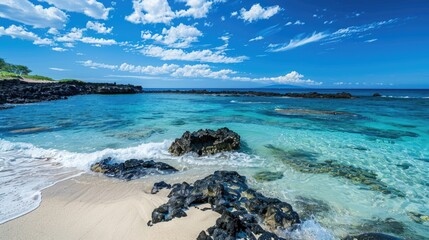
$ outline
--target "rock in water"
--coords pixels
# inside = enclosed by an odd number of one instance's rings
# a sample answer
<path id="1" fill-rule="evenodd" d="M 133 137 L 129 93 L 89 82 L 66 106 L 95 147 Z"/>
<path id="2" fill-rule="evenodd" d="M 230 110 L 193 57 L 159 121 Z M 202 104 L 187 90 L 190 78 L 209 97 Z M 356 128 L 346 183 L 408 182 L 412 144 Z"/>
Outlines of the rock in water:
<path id="1" fill-rule="evenodd" d="M 110 157 L 96 163 L 91 166 L 91 170 L 95 172 L 99 172 L 105 174 L 106 176 L 129 180 L 136 179 L 148 175 L 165 174 L 169 174 L 179 171 L 171 166 L 165 163 L 160 162 L 156 162 L 152 160 L 147 161 L 134 159 L 127 160 L 122 163 L 115 163 Z"/>
<path id="2" fill-rule="evenodd" d="M 152 221 L 148 225 L 186 216 L 186 210 L 191 206 L 209 203 L 213 210 L 221 214 L 221 217 L 216 221 L 216 225 L 200 233 L 197 239 L 256 239 L 255 236 L 264 236 L 264 239 L 282 239 L 271 232 L 280 229 L 290 229 L 300 222 L 299 216 L 288 203 L 280 201 L 279 199 L 266 197 L 260 193 L 248 187 L 246 183 L 246 178 L 233 171 L 216 171 L 215 173 L 197 181 L 192 185 L 185 182 L 181 184 L 175 184 L 169 195 L 169 201 L 157 208 L 152 213 Z"/>
<path id="3" fill-rule="evenodd" d="M 169 148 L 169 152 L 173 155 L 178 156 L 182 155 L 186 153 L 193 152 L 197 153 L 199 156 L 213 154 L 226 151 L 238 150 L 240 147 L 240 137 L 236 132 L 232 131 L 227 128 L 222 128 L 215 131 L 210 129 L 202 130 L 203 129 L 191 133 L 187 131 L 183 134 L 181 138 L 176 139 Z"/>

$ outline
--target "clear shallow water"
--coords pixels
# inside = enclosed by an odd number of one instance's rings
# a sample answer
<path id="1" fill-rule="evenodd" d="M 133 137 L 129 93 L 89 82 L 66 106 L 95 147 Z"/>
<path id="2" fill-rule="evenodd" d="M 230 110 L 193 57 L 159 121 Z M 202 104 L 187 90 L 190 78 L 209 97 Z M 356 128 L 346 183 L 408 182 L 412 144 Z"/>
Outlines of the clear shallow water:
<path id="1" fill-rule="evenodd" d="M 36 208 L 40 202 L 40 190 L 60 180 L 89 170 L 89 166 L 94 162 L 110 156 L 118 160 L 133 158 L 148 158 L 166 162 L 184 171 L 180 176 L 204 176 L 218 169 L 236 170 L 247 176 L 251 185 L 269 195 L 281 198 L 292 204 L 304 218 L 313 220 L 307 221 L 304 228 L 308 232 L 294 233 L 319 236 L 310 239 L 330 238 L 328 236 L 342 237 L 351 232 L 381 231 L 412 239 L 421 239 L 429 236 L 428 225 L 415 223 L 408 215 L 409 211 L 429 215 L 429 181 L 427 174 L 429 163 L 429 108 L 429 91 L 402 91 L 361 90 L 351 93 L 361 96 L 369 96 L 378 91 L 387 97 L 381 98 L 362 97 L 357 99 L 345 100 L 248 97 L 221 97 L 197 95 L 155 94 L 108 96 L 77 96 L 65 101 L 47 102 L 20 106 L 0 112 L 0 223 Z M 167 149 L 172 140 L 187 130 L 197 130 L 201 128 L 218 128 L 226 126 L 242 135 L 243 151 L 200 158 L 191 155 L 172 157 L 168 154 Z M 285 156 L 294 162 L 307 161 L 322 163 L 327 160 L 335 160 L 338 165 L 363 169 L 376 173 L 378 181 L 402 194 L 384 194 L 369 187 L 329 173 L 306 172 L 285 160 Z M 283 172 L 283 179 L 269 182 L 257 182 L 253 176 L 261 171 Z M 285 152 L 282 158 L 266 145 L 271 145 Z M 281 115 L 276 109 L 288 110 Z M 333 116 L 328 111 L 342 112 Z"/>

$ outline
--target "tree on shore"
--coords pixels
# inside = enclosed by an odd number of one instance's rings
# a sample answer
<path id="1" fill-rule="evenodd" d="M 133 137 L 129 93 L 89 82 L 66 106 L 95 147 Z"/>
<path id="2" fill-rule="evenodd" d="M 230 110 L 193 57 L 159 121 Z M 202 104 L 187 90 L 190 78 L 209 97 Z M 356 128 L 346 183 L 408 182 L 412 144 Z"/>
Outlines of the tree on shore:
<path id="1" fill-rule="evenodd" d="M 0 58 L 0 71 L 3 71 L 13 73 L 19 75 L 27 75 L 32 72 L 31 71 L 27 66 L 21 65 L 16 65 L 8 63 L 2 58 Z"/>

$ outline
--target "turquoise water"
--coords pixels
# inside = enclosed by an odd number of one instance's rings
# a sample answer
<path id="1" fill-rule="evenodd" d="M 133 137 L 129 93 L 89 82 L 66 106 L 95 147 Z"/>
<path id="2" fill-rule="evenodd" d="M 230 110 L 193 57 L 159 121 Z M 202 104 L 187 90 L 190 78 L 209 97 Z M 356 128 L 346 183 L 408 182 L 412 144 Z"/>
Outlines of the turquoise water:
<path id="1" fill-rule="evenodd" d="M 0 223 L 32 210 L 41 202 L 40 190 L 69 177 L 88 171 L 92 163 L 110 156 L 120 161 L 132 158 L 147 158 L 166 162 L 183 171 L 175 179 L 193 179 L 207 175 L 217 169 L 235 170 L 247 176 L 251 185 L 267 194 L 288 201 L 306 220 L 306 239 L 322 239 L 339 238 L 351 233 L 370 231 L 380 231 L 411 239 L 429 238 L 429 222 L 417 223 L 410 218 L 410 211 L 429 216 L 429 179 L 427 173 L 429 162 L 429 90 L 413 91 L 409 90 L 381 91 L 385 97 L 377 98 L 368 97 L 375 91 L 358 90 L 352 94 L 364 96 L 356 99 L 305 99 L 262 97 L 233 97 L 197 95 L 153 94 L 107 96 L 95 95 L 72 97 L 68 100 L 23 105 L 0 112 Z M 225 153 L 207 157 L 197 157 L 191 154 L 180 157 L 172 157 L 167 151 L 169 144 L 187 130 L 193 131 L 202 128 L 219 128 L 225 126 L 241 134 L 243 145 L 241 152 Z M 273 181 L 257 181 L 254 177 L 260 170 L 283 173 L 283 178 Z M 352 171 L 357 170 L 364 178 L 351 180 L 337 171 Z M 376 174 L 376 187 L 362 183 L 370 171 Z M 335 168 L 323 169 L 322 162 L 335 160 Z M 379 190 L 378 185 L 390 192 Z"/>

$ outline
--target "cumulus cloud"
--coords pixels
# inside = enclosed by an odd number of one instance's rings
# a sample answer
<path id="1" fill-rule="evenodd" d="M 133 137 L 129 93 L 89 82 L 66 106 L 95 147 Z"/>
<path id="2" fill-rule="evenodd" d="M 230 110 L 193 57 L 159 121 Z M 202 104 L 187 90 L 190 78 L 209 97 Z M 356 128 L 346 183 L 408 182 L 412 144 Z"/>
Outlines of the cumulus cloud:
<path id="1" fill-rule="evenodd" d="M 93 62 L 92 60 L 88 60 L 86 61 L 80 61 L 79 64 L 80 62 L 83 66 L 88 67 L 94 69 L 100 69 L 98 68 L 106 69 L 115 70 L 119 67 L 117 65 L 113 65 L 101 63 Z"/>
<path id="2" fill-rule="evenodd" d="M 323 83 L 321 82 L 317 82 L 313 80 L 309 79 L 305 79 L 303 75 L 295 71 L 293 71 L 283 76 L 273 77 L 252 78 L 246 77 L 235 77 L 231 79 L 233 80 L 242 81 L 263 82 L 269 82 L 281 84 L 303 85 L 320 85 Z"/>
<path id="3" fill-rule="evenodd" d="M 115 45 L 117 44 L 116 40 L 112 39 L 97 38 L 91 37 L 82 37 L 84 38 L 80 39 L 81 42 L 98 46 L 105 45 Z"/>
<path id="4" fill-rule="evenodd" d="M 168 0 L 159 0 L 155 1 L 151 0 L 133 0 L 133 6 L 134 12 L 130 15 L 126 17 L 126 20 L 136 24 L 141 23 L 145 24 L 148 23 L 161 23 L 168 24 L 173 19 L 175 15 L 167 1 Z"/>
<path id="5" fill-rule="evenodd" d="M 108 34 L 112 32 L 113 28 L 114 27 L 106 27 L 104 23 L 103 23 L 88 21 L 86 25 L 86 28 L 89 29 L 96 31 L 97 33 L 104 34 Z"/>
<path id="6" fill-rule="evenodd" d="M 319 41 L 327 37 L 328 35 L 324 33 L 313 33 L 312 35 L 307 37 L 301 38 L 297 38 L 290 40 L 290 42 L 286 44 L 279 44 L 281 45 L 275 44 L 270 44 L 269 48 L 270 47 L 269 51 L 272 52 L 278 52 L 285 51 L 302 46 L 311 43 Z"/>
<path id="7" fill-rule="evenodd" d="M 12 25 L 7 28 L 0 26 L 0 37 L 3 36 L 9 36 L 15 39 L 16 38 L 33 41 L 33 44 L 38 45 L 52 45 L 53 43 L 52 39 L 38 37 L 38 35 L 32 32 L 27 31 L 24 27 L 20 26 Z"/>
<path id="8" fill-rule="evenodd" d="M 258 41 L 262 40 L 265 38 L 262 36 L 257 36 L 257 37 L 250 39 L 249 42 Z"/>
<path id="9" fill-rule="evenodd" d="M 220 52 L 214 52 L 210 50 L 197 50 L 189 52 L 186 52 L 181 49 L 165 49 L 161 47 L 157 46 L 150 45 L 141 50 L 141 53 L 147 56 L 155 57 L 159 58 L 163 60 L 171 60 L 194 61 L 200 62 L 221 63 L 237 63 L 242 62 L 248 58 L 244 56 L 232 57 L 226 56 L 223 52 L 219 51 Z"/>
<path id="10" fill-rule="evenodd" d="M 122 63 L 119 67 L 120 72 L 121 71 L 135 73 L 140 73 L 144 74 L 155 75 L 170 74 L 179 68 L 179 66 L 174 64 L 164 64 L 161 66 L 150 66 L 152 65 L 146 66 L 134 65 L 126 63 Z"/>
<path id="11" fill-rule="evenodd" d="M 39 5 L 35 5 L 27 0 L 2 0 L 0 3 L 0 18 L 5 18 L 25 24 L 32 26 L 36 28 L 62 28 L 67 21 L 68 17 L 64 12 L 59 9 L 55 7 L 44 8 L 43 6 Z"/>
<path id="12" fill-rule="evenodd" d="M 183 2 L 187 8 L 173 12 L 167 0 L 160 0 L 156 1 L 152 0 L 133 0 L 133 6 L 134 12 L 130 15 L 126 17 L 126 20 L 136 24 L 140 23 L 144 24 L 153 23 L 161 23 L 168 24 L 175 18 L 185 17 L 200 18 L 205 18 L 211 9 L 213 4 L 221 2 L 225 2 L 225 0 L 176 0 L 179 2 Z"/>
<path id="13" fill-rule="evenodd" d="M 185 10 L 181 10 L 176 12 L 176 16 L 179 17 L 185 17 L 202 18 L 206 17 L 213 3 L 213 1 L 201 0 L 178 0 L 181 2 L 185 2 L 186 6 L 190 7 L 189 8 Z"/>
<path id="14" fill-rule="evenodd" d="M 244 9 L 243 7 L 240 11 L 240 16 L 239 18 L 243 19 L 245 21 L 251 22 L 256 21 L 263 19 L 268 19 L 270 18 L 282 10 L 278 5 L 268 7 L 264 8 L 258 3 L 252 6 L 249 10 Z"/>
<path id="15" fill-rule="evenodd" d="M 40 0 L 38 1 L 43 1 L 55 6 L 56 7 L 66 11 L 82 13 L 90 17 L 97 19 L 101 19 L 105 20 L 108 18 L 109 12 L 114 8 L 106 8 L 102 3 L 97 1 L 98 0 L 74 0 L 70 1 L 66 0 Z"/>
<path id="16" fill-rule="evenodd" d="M 210 66 L 206 64 L 185 65 L 181 66 L 174 64 L 164 64 L 160 66 L 144 65 L 135 65 L 127 63 L 123 63 L 119 65 L 114 65 L 102 63 L 98 63 L 91 60 L 78 62 L 84 66 L 95 69 L 107 69 L 124 72 L 143 74 L 143 76 L 124 76 L 127 77 L 131 77 L 147 79 L 154 78 L 150 76 L 160 76 L 164 75 L 174 78 L 202 79 L 201 78 L 217 79 L 237 81 L 244 81 L 268 83 L 290 84 L 297 85 L 321 85 L 323 82 L 317 82 L 310 79 L 305 79 L 304 75 L 294 71 L 284 75 L 275 77 L 267 77 L 253 78 L 236 76 L 237 72 L 230 69 L 214 69 Z"/>
<path id="17" fill-rule="evenodd" d="M 181 23 L 176 27 L 172 27 L 169 29 L 164 28 L 161 34 L 153 34 L 149 31 L 142 31 L 141 36 L 144 40 L 150 39 L 154 40 L 158 42 L 166 45 L 173 48 L 185 48 L 190 47 L 193 42 L 197 42 L 199 37 L 203 35 L 201 31 L 199 31 L 196 27 L 192 26 L 185 25 Z"/>
<path id="18" fill-rule="evenodd" d="M 176 71 L 171 74 L 171 76 L 176 77 L 197 78 L 202 78 L 223 79 L 228 79 L 230 78 L 229 74 L 235 74 L 236 72 L 232 70 L 228 69 L 224 69 L 217 71 L 213 71 L 210 67 L 209 65 L 203 64 L 199 64 L 195 65 L 186 65 L 182 68 L 178 68 Z"/>
<path id="19" fill-rule="evenodd" d="M 73 28 L 69 32 L 61 36 L 56 37 L 55 40 L 59 42 L 69 43 L 80 42 L 95 45 L 93 46 L 114 45 L 118 44 L 116 40 L 112 39 L 96 38 L 83 36 L 83 32 L 87 29 Z"/>
<path id="20" fill-rule="evenodd" d="M 187 65 L 181 67 L 175 64 L 164 64 L 160 66 L 156 66 L 148 65 L 147 66 L 135 65 L 127 63 L 123 63 L 119 65 L 113 65 L 101 63 L 94 62 L 90 60 L 80 62 L 83 66 L 88 67 L 95 69 L 104 68 L 104 69 L 117 70 L 124 72 L 137 73 L 151 75 L 168 75 L 175 78 L 201 78 L 224 79 L 230 79 L 230 74 L 235 74 L 236 72 L 229 69 L 212 70 L 210 66 L 205 64 Z"/>
<path id="21" fill-rule="evenodd" d="M 69 51 L 67 49 L 59 47 L 53 47 L 52 49 L 53 51 L 62 52 Z"/>

